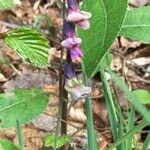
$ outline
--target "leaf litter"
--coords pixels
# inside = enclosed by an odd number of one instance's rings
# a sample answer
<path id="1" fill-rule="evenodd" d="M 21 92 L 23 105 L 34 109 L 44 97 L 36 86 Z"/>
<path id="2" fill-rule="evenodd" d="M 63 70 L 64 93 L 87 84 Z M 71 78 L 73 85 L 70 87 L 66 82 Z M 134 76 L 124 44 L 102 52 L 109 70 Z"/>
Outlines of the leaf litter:
<path id="1" fill-rule="evenodd" d="M 4 57 L 10 58 L 7 64 L 0 64 L 0 87 L 1 92 L 8 91 L 18 87 L 22 88 L 41 87 L 46 91 L 52 93 L 51 100 L 44 113 L 35 119 L 30 124 L 23 126 L 23 131 L 25 142 L 25 150 L 44 150 L 43 137 L 49 132 L 53 132 L 56 124 L 56 118 L 58 103 L 58 73 L 52 69 L 47 70 L 45 69 L 39 69 L 30 65 L 26 64 L 15 54 L 7 47 L 3 50 Z M 35 1 L 29 0 L 15 0 L 16 6 L 11 10 L 0 12 L 0 20 L 3 20 L 0 23 L 0 31 L 4 32 L 13 27 L 32 24 L 30 25 L 35 26 L 35 22 L 36 18 L 42 14 L 47 14 L 52 24 L 51 28 L 48 29 L 45 22 L 40 21 L 40 28 L 47 36 L 51 37 L 49 40 L 55 50 L 53 58 L 54 63 L 58 64 L 60 56 L 59 51 L 60 47 L 61 33 L 62 20 L 61 18 L 62 14 L 59 8 L 59 4 L 54 0 L 48 1 L 39 0 Z M 113 53 L 113 60 L 111 65 L 112 69 L 119 73 L 123 72 L 130 83 L 133 89 L 137 89 L 141 88 L 146 89 L 150 89 L 150 83 L 147 81 L 150 81 L 150 63 L 149 61 L 150 53 L 148 52 L 150 48 L 149 45 L 144 45 L 142 43 L 128 39 L 122 38 L 120 42 L 116 39 L 110 51 Z M 102 150 L 105 150 L 108 145 L 112 142 L 112 135 L 110 131 L 109 126 L 107 115 L 107 111 L 101 89 L 101 82 L 99 79 L 99 75 L 95 75 L 91 83 L 93 91 L 91 95 L 92 99 L 93 112 L 95 124 L 96 133 L 101 146 Z M 73 149 L 87 149 L 86 119 L 85 110 L 85 101 L 81 100 L 72 106 L 69 113 L 68 132 L 73 138 L 71 145 Z M 0 129 L 0 138 L 4 139 L 8 139 L 12 141 L 17 144 L 18 143 L 15 129 L 4 130 Z M 149 0 L 139 1 L 141 0 L 129 0 L 131 6 L 138 7 L 143 5 L 147 5 L 150 3 Z M 121 99 L 120 104 L 125 113 L 126 112 L 125 105 L 125 98 L 123 94 L 120 95 Z M 13 63 L 14 69 L 9 65 Z M 0 45 L 4 45 L 4 43 L 0 41 Z M 141 59 L 145 61 L 142 61 L 143 64 L 141 64 Z M 21 75 L 16 72 L 19 71 Z"/>

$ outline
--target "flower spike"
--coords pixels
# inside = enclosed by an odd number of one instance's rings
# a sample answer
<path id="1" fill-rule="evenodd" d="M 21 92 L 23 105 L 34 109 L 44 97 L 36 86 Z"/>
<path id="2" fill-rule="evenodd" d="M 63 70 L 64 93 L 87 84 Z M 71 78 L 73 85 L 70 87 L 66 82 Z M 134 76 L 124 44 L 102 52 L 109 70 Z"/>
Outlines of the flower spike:
<path id="1" fill-rule="evenodd" d="M 72 22 L 84 29 L 86 30 L 87 29 L 90 27 L 90 24 L 88 19 L 91 18 L 91 13 L 89 12 L 84 11 L 80 11 L 78 2 L 76 1 L 78 0 L 67 0 L 68 7 L 69 13 L 67 19 L 68 17 L 68 21 Z"/>
<path id="2" fill-rule="evenodd" d="M 81 38 L 77 37 L 76 33 L 75 32 L 75 28 L 74 24 L 69 22 L 65 22 L 64 27 L 64 39 L 61 43 L 62 46 L 70 50 L 71 60 L 74 62 L 80 62 L 81 57 L 83 57 L 83 53 L 80 48 L 80 45 L 82 41 L 81 42 Z"/>

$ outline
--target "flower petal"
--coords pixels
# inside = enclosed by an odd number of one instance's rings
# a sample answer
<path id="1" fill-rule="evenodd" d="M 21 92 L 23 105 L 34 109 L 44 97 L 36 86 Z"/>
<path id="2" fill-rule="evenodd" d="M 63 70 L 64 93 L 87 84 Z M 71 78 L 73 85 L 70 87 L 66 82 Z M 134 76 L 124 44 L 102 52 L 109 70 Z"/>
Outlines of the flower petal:
<path id="1" fill-rule="evenodd" d="M 67 18 L 68 18 L 68 21 L 75 22 L 76 22 L 87 19 L 89 18 L 85 15 L 79 12 L 72 12 L 70 13 L 69 14 Z"/>
<path id="2" fill-rule="evenodd" d="M 68 80 L 68 81 L 67 82 L 68 86 L 72 86 L 72 85 L 71 81 L 73 81 L 74 77 L 75 77 L 75 70 L 72 64 L 65 64 L 64 69 L 64 75 L 67 81 Z M 71 80 L 69 80 L 67 79 L 73 79 Z"/>
<path id="3" fill-rule="evenodd" d="M 78 82 L 78 85 L 74 87 L 69 87 L 65 86 L 65 88 L 69 93 L 70 94 L 72 99 L 76 101 L 77 100 L 82 99 L 80 98 L 85 98 L 91 91 L 91 87 L 86 87 L 82 84 Z"/>
<path id="4" fill-rule="evenodd" d="M 79 10 L 79 6 L 77 0 L 67 0 L 68 8 L 70 10 L 75 11 Z"/>
<path id="5" fill-rule="evenodd" d="M 64 28 L 62 29 L 65 31 L 63 31 L 65 35 L 64 34 L 65 38 L 75 37 L 73 36 L 77 35 L 75 33 L 75 25 L 73 23 L 69 22 L 65 22 L 64 24 Z"/>
<path id="6" fill-rule="evenodd" d="M 67 39 L 62 41 L 61 44 L 63 47 L 68 48 L 72 48 L 75 42 L 74 42 L 72 38 L 67 38 Z"/>
<path id="7" fill-rule="evenodd" d="M 91 18 L 92 16 L 93 15 L 89 12 L 85 11 L 80 11 L 81 13 L 87 17 L 87 19 Z"/>
<path id="8" fill-rule="evenodd" d="M 75 47 L 70 50 L 71 58 L 73 60 L 74 60 L 79 57 L 83 57 L 83 53 L 80 48 L 81 47 L 77 46 Z"/>
<path id="9" fill-rule="evenodd" d="M 90 26 L 90 24 L 88 20 L 83 20 L 76 22 L 76 24 L 85 30 L 87 30 Z"/>

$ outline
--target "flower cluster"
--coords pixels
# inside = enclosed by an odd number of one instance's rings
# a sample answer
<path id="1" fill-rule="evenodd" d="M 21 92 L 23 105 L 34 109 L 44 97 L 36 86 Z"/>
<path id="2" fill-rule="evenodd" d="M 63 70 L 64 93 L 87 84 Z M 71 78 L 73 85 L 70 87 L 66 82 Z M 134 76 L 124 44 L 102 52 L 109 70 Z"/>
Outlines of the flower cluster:
<path id="1" fill-rule="evenodd" d="M 64 39 L 61 44 L 64 47 L 70 50 L 71 59 L 72 61 L 78 63 L 76 62 L 80 62 L 80 58 L 83 57 L 83 53 L 80 48 L 81 40 L 79 37 L 78 38 L 75 32 L 75 25 L 70 22 L 65 22 L 64 27 Z"/>
<path id="2" fill-rule="evenodd" d="M 63 47 L 68 49 L 70 53 L 70 55 L 72 62 L 76 63 L 80 63 L 83 56 L 83 53 L 80 47 L 81 42 L 82 42 L 81 38 L 78 37 L 76 33 L 76 30 L 75 25 L 76 25 L 86 30 L 87 29 L 90 27 L 89 20 L 87 20 L 91 17 L 91 13 L 84 11 L 80 11 L 78 2 L 76 1 L 78 0 L 67 0 L 68 10 L 68 12 L 67 21 L 65 21 L 63 30 L 64 35 L 64 39 L 61 44 Z M 90 87 L 86 87 L 81 83 L 79 81 L 76 76 L 75 71 L 73 65 L 69 64 L 65 64 L 64 70 L 65 82 L 65 88 L 70 94 L 73 100 L 78 100 L 78 99 L 86 97 L 89 92 L 90 94 L 91 89 Z"/>
<path id="3" fill-rule="evenodd" d="M 72 99 L 75 100 L 75 101 L 81 99 L 79 98 L 84 98 L 88 95 L 87 94 L 91 92 L 91 88 L 89 87 L 84 86 L 77 78 L 75 72 L 75 70 L 72 64 L 65 64 L 64 70 L 65 74 L 64 73 L 65 77 L 65 88 L 70 94 Z"/>

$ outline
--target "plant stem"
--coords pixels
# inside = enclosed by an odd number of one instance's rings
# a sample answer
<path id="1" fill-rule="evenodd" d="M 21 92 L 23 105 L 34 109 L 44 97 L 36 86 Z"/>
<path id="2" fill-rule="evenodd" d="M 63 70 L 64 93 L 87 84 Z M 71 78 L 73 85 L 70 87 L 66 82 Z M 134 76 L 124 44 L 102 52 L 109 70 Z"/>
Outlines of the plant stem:
<path id="1" fill-rule="evenodd" d="M 19 120 L 16 120 L 16 129 L 19 143 L 19 145 L 21 149 L 22 150 L 24 149 L 24 145 L 23 138 L 22 130 Z"/>
<path id="2" fill-rule="evenodd" d="M 62 86 L 63 91 L 63 95 L 62 106 L 61 123 L 61 135 L 66 135 L 67 133 L 67 122 L 66 124 L 68 117 L 68 110 L 67 112 L 68 108 L 67 110 L 68 98 L 68 93 L 65 89 L 64 86 L 64 82 Z M 63 28 L 64 26 L 65 21 L 66 9 L 65 4 L 65 0 L 63 0 Z M 66 62 L 69 63 L 70 63 L 70 56 L 69 51 L 67 51 L 67 55 Z M 60 149 L 65 150 L 69 149 L 68 148 L 68 145 L 66 144 Z M 63 37 L 65 33 L 63 31 Z"/>
<path id="3" fill-rule="evenodd" d="M 67 100 L 66 102 L 67 96 L 68 96 L 66 91 L 64 87 L 63 80 L 63 59 L 64 49 L 62 49 L 61 52 L 60 64 L 59 73 L 59 108 L 57 120 L 57 124 L 55 134 L 54 146 L 54 150 L 56 150 L 57 146 L 57 142 L 59 131 L 60 125 L 61 123 L 61 134 L 66 134 L 67 132 L 67 124 L 66 126 L 67 117 L 66 119 L 67 113 Z M 63 0 L 63 26 L 64 28 L 65 16 L 65 0 Z M 63 35 L 64 37 L 64 32 Z M 60 121 L 63 120 L 65 121 Z M 65 149 L 64 147 L 63 149 Z"/>
<path id="4" fill-rule="evenodd" d="M 87 122 L 87 126 L 88 142 L 88 150 L 97 150 L 99 149 L 97 143 L 94 129 L 93 118 L 93 116 L 91 102 L 89 94 L 85 99 L 85 106 L 86 112 Z M 87 78 L 83 62 L 82 64 L 82 68 L 84 79 L 84 84 L 87 85 Z"/>

